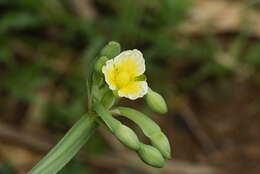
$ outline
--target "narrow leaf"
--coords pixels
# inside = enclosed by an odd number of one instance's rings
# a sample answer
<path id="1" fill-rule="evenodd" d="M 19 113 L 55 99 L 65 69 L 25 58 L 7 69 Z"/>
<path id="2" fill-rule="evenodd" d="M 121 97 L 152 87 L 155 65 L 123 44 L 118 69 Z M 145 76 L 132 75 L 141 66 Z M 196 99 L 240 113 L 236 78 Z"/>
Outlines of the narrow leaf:
<path id="1" fill-rule="evenodd" d="M 83 115 L 82 117 L 68 132 L 52 150 L 30 171 L 29 170 L 28 174 L 55 174 L 70 161 L 85 143 L 91 135 L 93 131 L 97 125 L 95 121 L 95 117 L 91 115 Z"/>

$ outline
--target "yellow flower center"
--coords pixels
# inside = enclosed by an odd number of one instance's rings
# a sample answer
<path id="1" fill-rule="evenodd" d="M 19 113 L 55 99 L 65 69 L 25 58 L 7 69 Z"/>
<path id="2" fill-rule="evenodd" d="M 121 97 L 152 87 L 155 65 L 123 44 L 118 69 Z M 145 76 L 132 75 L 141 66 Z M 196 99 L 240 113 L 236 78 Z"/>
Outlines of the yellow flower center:
<path id="1" fill-rule="evenodd" d="M 131 79 L 129 73 L 125 72 L 120 72 L 116 77 L 115 79 L 116 83 L 119 88 L 125 87 L 130 81 Z"/>

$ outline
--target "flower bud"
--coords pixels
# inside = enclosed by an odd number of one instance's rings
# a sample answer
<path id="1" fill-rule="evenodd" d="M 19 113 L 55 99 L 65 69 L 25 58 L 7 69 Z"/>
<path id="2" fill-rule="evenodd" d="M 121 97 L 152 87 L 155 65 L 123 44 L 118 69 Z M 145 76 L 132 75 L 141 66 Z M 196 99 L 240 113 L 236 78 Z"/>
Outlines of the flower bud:
<path id="1" fill-rule="evenodd" d="M 154 111 L 158 113 L 164 114 L 166 113 L 168 109 L 167 110 L 167 105 L 163 97 L 159 94 L 155 92 L 151 89 L 149 88 L 148 92 L 145 97 L 146 102 L 149 107 Z"/>
<path id="2" fill-rule="evenodd" d="M 107 87 L 109 86 L 104 85 L 106 86 L 104 86 L 100 88 L 99 89 L 100 94 L 103 96 L 109 91 L 112 91 Z"/>
<path id="3" fill-rule="evenodd" d="M 102 79 L 102 75 L 101 77 L 98 73 L 94 72 L 92 78 L 94 86 L 95 85 L 98 87 L 102 86 L 102 85 L 104 82 L 103 77 Z"/>
<path id="4" fill-rule="evenodd" d="M 122 124 L 115 130 L 115 132 L 114 133 L 117 138 L 125 145 L 129 148 L 134 150 L 138 150 L 140 146 L 140 143 L 137 136 L 133 130 L 126 126 Z"/>
<path id="5" fill-rule="evenodd" d="M 121 48 L 120 44 L 114 41 L 112 41 L 108 43 L 101 51 L 101 56 L 105 56 L 109 59 L 111 59 L 118 55 L 120 53 L 121 49 Z"/>
<path id="6" fill-rule="evenodd" d="M 115 97 L 112 91 L 110 90 L 108 91 L 107 91 L 102 99 L 102 104 L 103 104 L 105 108 L 111 108 L 115 102 Z"/>
<path id="7" fill-rule="evenodd" d="M 162 155 L 157 149 L 152 146 L 143 144 L 141 144 L 139 151 L 138 149 L 138 154 L 143 161 L 147 164 L 157 168 L 162 168 L 164 165 L 164 159 Z"/>
<path id="8" fill-rule="evenodd" d="M 161 132 L 159 133 L 157 133 L 151 137 L 151 142 L 154 147 L 155 147 L 160 151 L 164 158 L 169 159 L 171 158 L 171 148 L 168 140 L 166 136 Z"/>
<path id="9" fill-rule="evenodd" d="M 96 62 L 95 67 L 95 71 L 99 73 L 102 73 L 102 68 L 105 64 L 108 59 L 106 56 L 103 56 L 99 58 Z"/>

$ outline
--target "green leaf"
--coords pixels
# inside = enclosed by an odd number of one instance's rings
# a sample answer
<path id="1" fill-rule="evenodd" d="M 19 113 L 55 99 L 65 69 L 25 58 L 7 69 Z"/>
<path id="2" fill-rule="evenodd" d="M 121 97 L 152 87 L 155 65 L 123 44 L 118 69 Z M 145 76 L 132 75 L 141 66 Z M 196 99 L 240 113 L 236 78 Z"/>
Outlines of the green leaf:
<path id="1" fill-rule="evenodd" d="M 55 174 L 70 161 L 85 143 L 91 135 L 93 131 L 97 125 L 95 121 L 96 116 L 90 115 L 83 115 L 82 117 L 69 131 L 53 149 L 35 166 L 32 170 L 27 173 L 30 174 Z"/>

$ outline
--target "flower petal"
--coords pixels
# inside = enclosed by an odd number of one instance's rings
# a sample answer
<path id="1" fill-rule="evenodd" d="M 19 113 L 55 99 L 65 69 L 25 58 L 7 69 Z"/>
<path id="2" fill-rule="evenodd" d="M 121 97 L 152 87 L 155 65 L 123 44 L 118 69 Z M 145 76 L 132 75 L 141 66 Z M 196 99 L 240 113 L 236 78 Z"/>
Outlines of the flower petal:
<path id="1" fill-rule="evenodd" d="M 105 80 L 111 90 L 115 90 L 116 89 L 115 78 L 116 74 L 116 70 L 114 65 L 114 61 L 112 58 L 110 61 L 109 59 L 103 67 L 102 66 L 102 71 L 105 77 Z"/>
<path id="2" fill-rule="evenodd" d="M 143 97 L 148 91 L 148 85 L 146 81 L 134 81 L 130 83 L 126 86 L 127 87 L 122 88 L 118 91 L 118 95 L 121 97 L 125 97 L 131 99 L 131 100 L 135 100 L 135 99 Z"/>
<path id="3" fill-rule="evenodd" d="M 132 72 L 134 76 L 138 76 L 144 73 L 145 71 L 145 61 L 143 57 L 143 55 L 139 50 L 135 49 L 133 50 L 128 50 L 123 52 L 114 58 L 115 66 L 119 68 L 117 69 L 123 69 L 123 70 L 128 72 Z M 125 66 L 126 65 L 128 66 Z"/>

